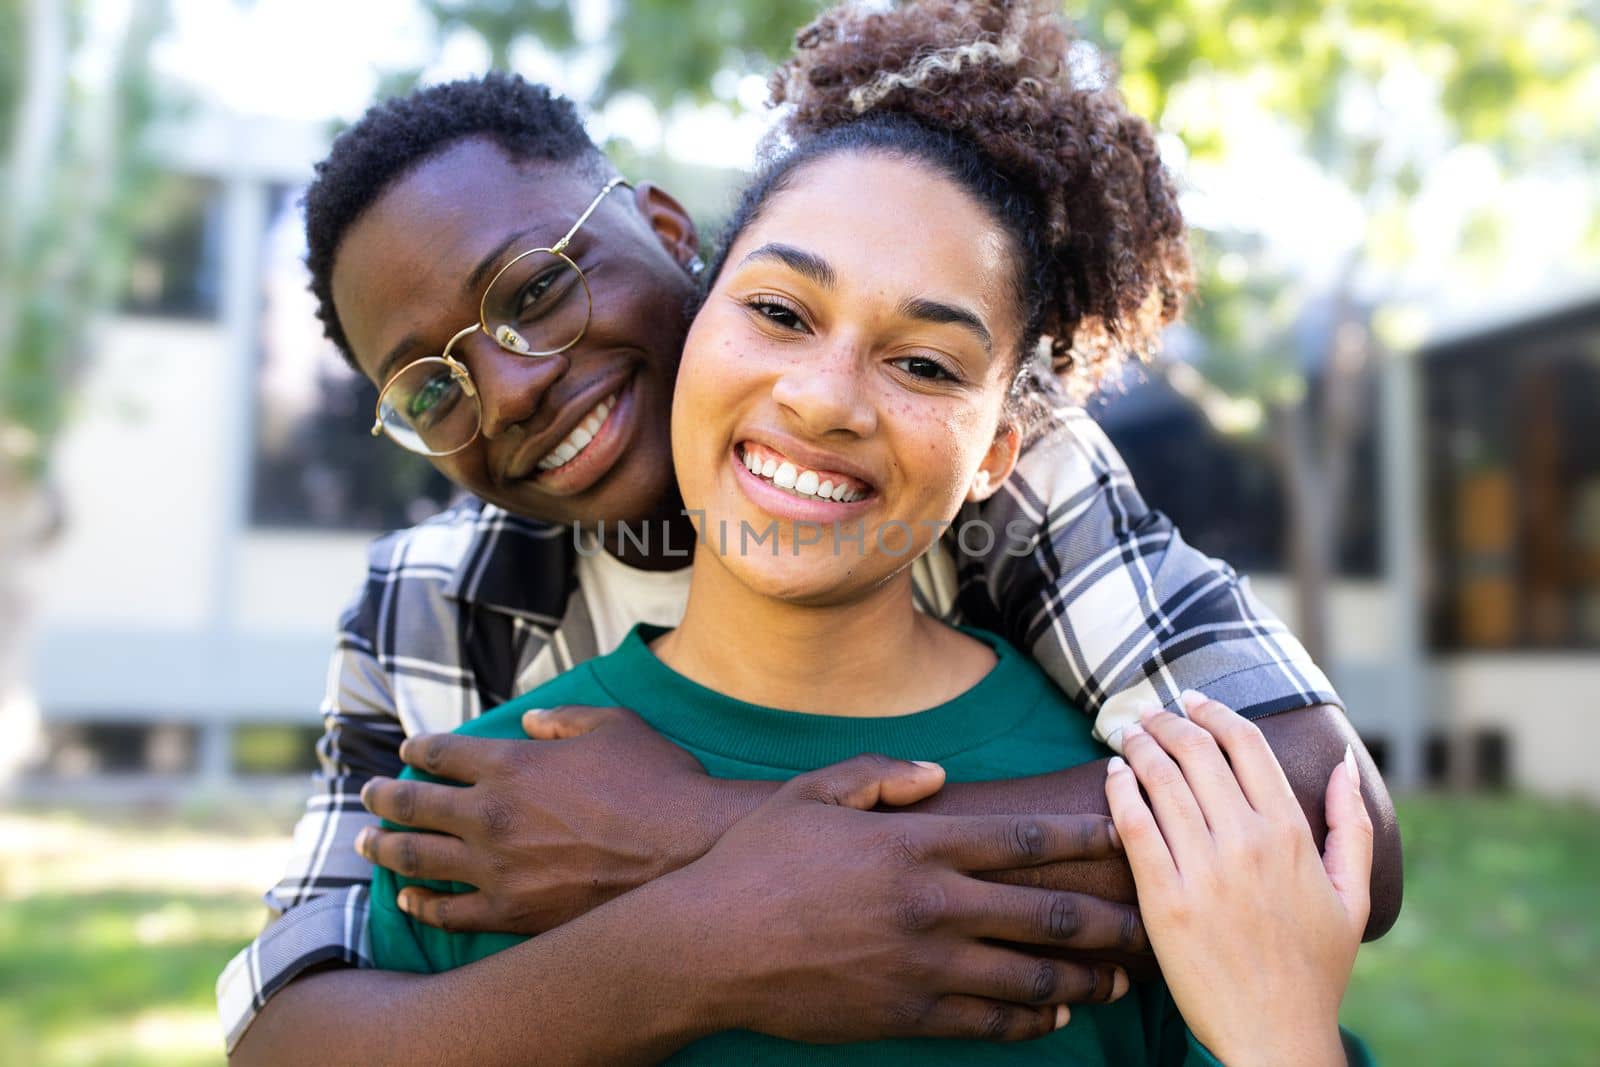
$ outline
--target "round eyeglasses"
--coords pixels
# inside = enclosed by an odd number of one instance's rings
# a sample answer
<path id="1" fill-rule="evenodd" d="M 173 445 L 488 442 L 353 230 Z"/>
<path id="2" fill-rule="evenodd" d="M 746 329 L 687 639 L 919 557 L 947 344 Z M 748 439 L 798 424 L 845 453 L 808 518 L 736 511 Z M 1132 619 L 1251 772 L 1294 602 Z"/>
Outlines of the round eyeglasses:
<path id="1" fill-rule="evenodd" d="M 470 446 L 482 431 L 480 395 L 465 365 L 451 353 L 457 344 L 481 328 L 502 350 L 524 357 L 551 357 L 574 347 L 585 335 L 592 313 L 592 291 L 583 270 L 564 250 L 611 190 L 631 184 L 619 177 L 606 183 L 566 234 L 552 246 L 530 249 L 512 258 L 491 278 L 480 300 L 479 321 L 456 332 L 439 356 L 413 360 L 393 375 L 379 391 L 372 436 L 386 435 L 409 451 L 434 457 L 454 454 Z"/>

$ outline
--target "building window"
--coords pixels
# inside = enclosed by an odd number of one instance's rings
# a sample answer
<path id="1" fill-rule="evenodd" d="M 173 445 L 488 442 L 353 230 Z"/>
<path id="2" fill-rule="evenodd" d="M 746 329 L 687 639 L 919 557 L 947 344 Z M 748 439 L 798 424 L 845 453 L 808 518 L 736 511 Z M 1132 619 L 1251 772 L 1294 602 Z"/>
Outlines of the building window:
<path id="1" fill-rule="evenodd" d="M 1556 316 L 1458 342 L 1431 352 L 1425 367 L 1429 461 L 1430 535 L 1433 565 L 1430 616 L 1433 643 L 1444 649 L 1551 649 L 1600 647 L 1600 436 L 1594 425 L 1595 396 L 1600 396 L 1600 302 Z"/>
<path id="2" fill-rule="evenodd" d="M 262 274 L 263 294 L 257 375 L 256 441 L 251 516 L 255 526 L 376 531 L 414 524 L 443 508 L 453 488 L 428 462 L 368 433 L 375 401 L 374 387 L 345 363 L 334 346 L 323 337 L 304 265 L 303 221 L 298 205 L 301 188 L 273 188 Z"/>
<path id="3" fill-rule="evenodd" d="M 143 203 L 144 221 L 135 234 L 123 309 L 127 314 L 192 319 L 215 319 L 219 311 L 220 256 L 222 223 L 222 199 L 220 182 L 186 175 L 167 175 L 159 179 Z"/>

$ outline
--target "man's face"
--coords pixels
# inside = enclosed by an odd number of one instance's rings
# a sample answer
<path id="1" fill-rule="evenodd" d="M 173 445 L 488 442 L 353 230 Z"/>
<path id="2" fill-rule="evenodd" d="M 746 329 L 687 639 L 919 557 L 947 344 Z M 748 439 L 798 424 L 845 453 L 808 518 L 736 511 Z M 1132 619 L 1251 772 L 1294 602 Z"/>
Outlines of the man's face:
<path id="1" fill-rule="evenodd" d="M 489 502 L 526 517 L 558 522 L 635 521 L 658 513 L 677 499 L 671 464 L 669 408 L 692 285 L 682 264 L 694 251 L 694 230 L 679 208 L 657 191 L 620 188 L 607 195 L 565 250 L 587 275 L 594 302 L 588 327 L 580 343 L 555 356 L 529 357 L 507 352 L 479 329 L 456 343 L 451 354 L 467 367 L 479 392 L 483 420 L 479 438 L 463 451 L 430 460 L 452 481 Z M 482 288 L 501 266 L 528 248 L 547 247 L 564 235 L 604 183 L 578 164 L 515 164 L 489 141 L 466 140 L 425 162 L 390 187 L 347 232 L 334 260 L 331 283 L 336 308 L 361 371 L 380 388 L 409 361 L 439 354 L 453 335 L 478 319 Z M 582 426 L 591 438 L 575 455 L 569 437 Z"/>

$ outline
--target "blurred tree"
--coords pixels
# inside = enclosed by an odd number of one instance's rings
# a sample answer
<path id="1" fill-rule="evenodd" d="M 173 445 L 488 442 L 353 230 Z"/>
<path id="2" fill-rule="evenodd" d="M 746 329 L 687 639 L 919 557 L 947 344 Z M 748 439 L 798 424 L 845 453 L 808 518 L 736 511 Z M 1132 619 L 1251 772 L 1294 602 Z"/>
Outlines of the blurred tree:
<path id="1" fill-rule="evenodd" d="M 66 0 L 29 0 L 0 6 L 0 143 L 7 147 L 0 196 L 7 208 L 0 216 L 0 715 L 16 705 L 28 613 L 22 584 L 26 560 L 59 522 L 48 487 L 49 450 L 67 415 L 69 389 L 103 312 L 121 291 L 141 179 L 139 140 L 156 106 L 143 59 L 162 16 L 154 0 L 134 0 L 116 30 L 91 25 L 91 4 Z M 15 752 L 14 735 L 0 748 Z"/>
<path id="2" fill-rule="evenodd" d="M 1310 164 L 1301 196 L 1305 213 L 1338 211 L 1352 220 L 1343 248 L 1287 256 L 1244 219 L 1195 235 L 1200 294 L 1189 321 L 1204 342 L 1192 365 L 1162 363 L 1174 387 L 1198 403 L 1217 428 L 1265 447 L 1283 483 L 1300 636 L 1320 660 L 1328 651 L 1328 588 L 1334 574 L 1354 443 L 1365 420 L 1375 359 L 1417 343 L 1404 265 L 1417 250 L 1415 205 L 1462 173 L 1445 165 L 1468 145 L 1490 155 L 1504 182 L 1521 175 L 1573 172 L 1600 159 L 1593 117 L 1600 102 L 1600 23 L 1593 3 L 1580 0 L 1410 0 L 1347 0 L 1333 4 L 1312 0 L 1092 0 L 1077 16 L 1092 39 L 1117 60 L 1130 104 L 1184 144 L 1191 168 L 1249 162 L 1268 128 Z M 1453 241 L 1457 258 L 1492 258 L 1500 231 L 1494 216 L 1506 185 L 1493 182 L 1451 192 L 1470 206 L 1454 235 L 1426 234 Z M 1332 251 L 1338 258 L 1320 277 L 1308 276 L 1303 263 Z M 1600 188 L 1588 199 L 1589 219 L 1572 219 L 1574 228 L 1600 223 Z"/>

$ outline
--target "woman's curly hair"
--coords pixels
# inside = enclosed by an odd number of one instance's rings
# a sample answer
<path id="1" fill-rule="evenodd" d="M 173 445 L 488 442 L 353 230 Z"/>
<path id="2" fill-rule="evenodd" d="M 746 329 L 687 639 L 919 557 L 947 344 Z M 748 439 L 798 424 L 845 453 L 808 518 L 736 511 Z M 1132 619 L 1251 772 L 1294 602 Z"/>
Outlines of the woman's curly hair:
<path id="1" fill-rule="evenodd" d="M 882 12 L 847 3 L 825 12 L 797 34 L 795 55 L 771 77 L 772 103 L 789 108 L 775 136 L 803 149 L 806 142 L 874 118 L 905 121 L 964 140 L 996 171 L 1008 198 L 1026 200 L 1031 232 L 1019 234 L 1027 264 L 1028 344 L 1047 337 L 1052 368 L 1075 395 L 1085 395 L 1115 373 L 1130 354 L 1142 358 L 1154 353 L 1162 329 L 1178 317 L 1191 286 L 1191 267 L 1175 186 L 1162 163 L 1151 126 L 1127 110 L 1109 70 L 1049 3 L 1033 0 L 916 0 Z"/>

